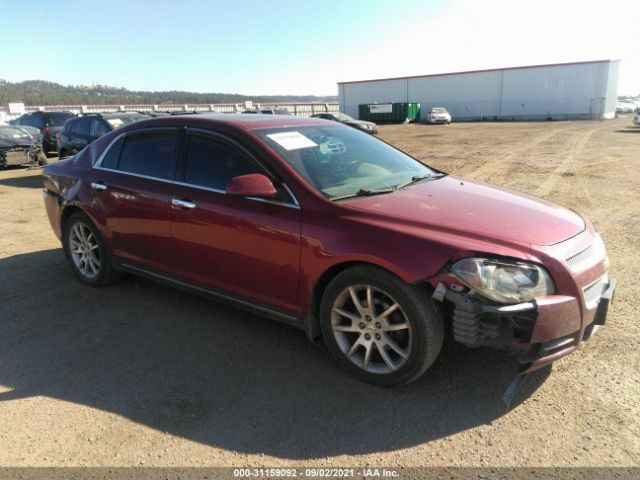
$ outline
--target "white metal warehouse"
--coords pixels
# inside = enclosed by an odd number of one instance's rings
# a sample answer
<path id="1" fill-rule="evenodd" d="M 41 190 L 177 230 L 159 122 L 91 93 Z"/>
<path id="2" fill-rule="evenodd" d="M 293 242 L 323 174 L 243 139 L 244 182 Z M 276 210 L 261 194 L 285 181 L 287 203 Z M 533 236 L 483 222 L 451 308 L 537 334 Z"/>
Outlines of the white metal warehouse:
<path id="1" fill-rule="evenodd" d="M 415 102 L 421 104 L 422 119 L 431 107 L 447 107 L 454 120 L 531 120 L 600 119 L 613 118 L 615 114 L 619 66 L 620 61 L 600 60 L 596 61 L 531 66 L 405 77 L 347 82 L 338 83 L 340 111 L 358 118 L 360 104 L 385 104 L 395 102 Z"/>

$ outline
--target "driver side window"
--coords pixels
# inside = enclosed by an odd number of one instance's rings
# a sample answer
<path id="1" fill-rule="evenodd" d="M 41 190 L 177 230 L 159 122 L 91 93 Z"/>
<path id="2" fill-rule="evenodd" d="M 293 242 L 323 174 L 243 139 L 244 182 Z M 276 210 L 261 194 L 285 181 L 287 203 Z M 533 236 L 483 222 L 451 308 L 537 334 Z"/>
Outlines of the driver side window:
<path id="1" fill-rule="evenodd" d="M 224 191 L 229 181 L 237 176 L 255 173 L 264 173 L 261 168 L 240 152 L 234 148 L 212 137 L 206 135 L 192 134 L 189 138 L 189 142 L 184 173 L 184 182 L 193 185 Z"/>

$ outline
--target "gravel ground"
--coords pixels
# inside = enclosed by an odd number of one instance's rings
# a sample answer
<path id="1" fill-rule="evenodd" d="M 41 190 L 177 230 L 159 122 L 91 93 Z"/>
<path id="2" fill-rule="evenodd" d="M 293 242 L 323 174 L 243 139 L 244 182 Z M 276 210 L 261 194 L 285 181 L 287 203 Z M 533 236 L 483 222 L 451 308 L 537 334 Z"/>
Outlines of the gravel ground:
<path id="1" fill-rule="evenodd" d="M 448 345 L 434 366 L 421 380 L 405 388 L 387 390 L 365 385 L 337 371 L 323 346 L 310 344 L 301 331 L 144 280 L 130 277 L 119 284 L 101 289 L 88 288 L 76 281 L 48 224 L 42 201 L 40 172 L 14 168 L 0 173 L 0 290 L 3 296 L 0 312 L 0 466 L 367 466 L 640 466 L 640 357 L 639 350 L 640 290 L 640 129 L 633 128 L 628 117 L 605 122 L 491 123 L 474 124 L 382 126 L 380 136 L 439 169 L 538 195 L 582 212 L 598 225 L 607 245 L 619 289 L 607 324 L 583 349 L 528 378 L 510 411 L 499 400 L 515 369 L 505 353 Z"/>

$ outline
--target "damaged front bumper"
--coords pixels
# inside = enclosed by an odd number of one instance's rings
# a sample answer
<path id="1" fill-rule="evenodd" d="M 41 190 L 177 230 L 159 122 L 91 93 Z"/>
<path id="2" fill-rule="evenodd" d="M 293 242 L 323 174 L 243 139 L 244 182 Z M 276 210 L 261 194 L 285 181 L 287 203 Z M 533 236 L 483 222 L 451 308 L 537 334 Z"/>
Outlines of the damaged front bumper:
<path id="1" fill-rule="evenodd" d="M 609 306 L 613 301 L 617 283 L 614 277 L 603 283 L 603 290 L 596 308 L 588 309 L 583 306 L 580 299 L 571 296 L 555 295 L 537 298 L 532 301 L 513 305 L 497 305 L 488 303 L 481 297 L 469 293 L 455 292 L 440 283 L 434 293 L 434 299 L 441 301 L 446 300 L 452 305 L 452 331 L 455 340 L 471 347 L 485 346 L 510 350 L 514 354 L 519 367 L 517 373 L 527 373 L 543 367 L 572 352 L 591 337 L 599 327 L 605 323 Z"/>

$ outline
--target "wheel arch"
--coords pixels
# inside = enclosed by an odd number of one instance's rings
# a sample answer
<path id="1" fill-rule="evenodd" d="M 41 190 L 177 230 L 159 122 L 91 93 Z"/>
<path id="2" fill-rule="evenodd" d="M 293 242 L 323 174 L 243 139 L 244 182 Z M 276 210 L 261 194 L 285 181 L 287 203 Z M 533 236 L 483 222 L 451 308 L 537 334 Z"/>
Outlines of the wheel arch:
<path id="1" fill-rule="evenodd" d="M 61 232 L 64 231 L 64 227 L 69 217 L 73 214 L 77 212 L 83 212 L 86 216 L 87 212 L 75 204 L 69 204 L 64 206 L 61 214 L 60 225 Z"/>

